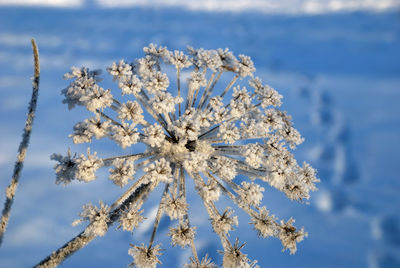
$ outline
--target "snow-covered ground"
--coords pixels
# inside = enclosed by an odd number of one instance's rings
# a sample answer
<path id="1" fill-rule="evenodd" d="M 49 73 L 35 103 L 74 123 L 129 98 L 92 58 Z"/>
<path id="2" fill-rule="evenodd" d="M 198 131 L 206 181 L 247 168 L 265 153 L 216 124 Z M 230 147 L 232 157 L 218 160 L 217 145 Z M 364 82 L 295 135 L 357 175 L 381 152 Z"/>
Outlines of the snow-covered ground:
<path id="1" fill-rule="evenodd" d="M 90 184 L 72 184 L 67 187 L 57 186 L 49 157 L 54 152 L 65 153 L 69 146 L 74 151 L 84 151 L 86 146 L 76 146 L 67 137 L 75 123 L 85 117 L 80 109 L 69 111 L 61 102 L 60 90 L 67 85 L 61 76 L 73 65 L 105 69 L 111 62 L 123 58 L 129 60 L 142 55 L 142 47 L 151 42 L 165 45 L 172 49 L 183 49 L 188 45 L 207 48 L 228 47 L 237 54 L 247 54 L 253 58 L 259 76 L 284 95 L 284 107 L 293 117 L 295 125 L 307 140 L 295 153 L 299 161 L 306 160 L 319 170 L 320 191 L 313 195 L 308 206 L 291 202 L 280 193 L 267 188 L 264 200 L 269 209 L 281 218 L 295 217 L 297 226 L 304 226 L 310 236 L 300 244 L 295 256 L 281 252 L 280 242 L 275 239 L 258 239 L 245 216 L 240 214 L 240 231 L 232 234 L 248 242 L 244 250 L 251 259 L 257 259 L 261 267 L 386 267 L 400 267 L 400 219 L 398 215 L 400 184 L 398 172 L 400 145 L 400 17 L 397 8 L 400 1 L 287 1 L 206 1 L 200 6 L 200 1 L 156 1 L 158 8 L 151 8 L 147 1 L 113 1 L 115 7 L 109 10 L 105 1 L 53 1 L 53 5 L 73 9 L 46 7 L 45 1 L 13 1 L 12 3 L 38 3 L 37 7 L 0 7 L 0 188 L 4 189 L 9 182 L 30 95 L 32 68 L 30 38 L 35 37 L 40 49 L 42 73 L 38 110 L 26 163 L 13 209 L 9 228 L 0 252 L 0 267 L 26 267 L 34 264 L 79 232 L 82 227 L 70 227 L 84 203 L 101 199 L 110 203 L 120 191 L 106 179 L 106 174 L 99 174 L 100 179 Z M 149 228 L 145 225 L 134 235 L 112 230 L 67 260 L 62 267 L 125 267 L 132 259 L 127 253 L 130 243 L 149 239 Z M 210 252 L 213 259 L 220 264 L 219 243 L 212 232 L 198 200 L 193 196 L 192 213 L 199 214 L 193 220 L 198 226 L 200 255 Z M 166 267 L 180 267 L 188 258 L 189 252 L 170 248 L 166 232 L 170 223 L 165 219 L 161 224 L 160 239 L 167 251 L 161 259 Z M 155 194 L 148 202 L 147 216 L 151 218 L 152 208 L 159 200 Z M 316 13 L 306 8 L 313 4 L 321 6 Z M 112 153 L 112 146 L 101 151 Z M 0 198 L 5 199 L 1 189 Z M 2 0 L 0 4 L 10 3 Z"/>

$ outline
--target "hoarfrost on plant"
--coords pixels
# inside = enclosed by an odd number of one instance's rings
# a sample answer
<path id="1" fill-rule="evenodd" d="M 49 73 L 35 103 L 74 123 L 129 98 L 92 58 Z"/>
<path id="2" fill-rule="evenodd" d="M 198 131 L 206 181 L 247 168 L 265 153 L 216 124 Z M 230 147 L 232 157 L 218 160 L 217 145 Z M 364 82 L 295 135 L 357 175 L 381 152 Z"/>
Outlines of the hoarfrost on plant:
<path id="1" fill-rule="evenodd" d="M 120 89 L 120 93 L 100 87 L 100 71 L 74 67 L 64 77 L 73 81 L 61 92 L 69 109 L 81 105 L 95 115 L 76 124 L 70 136 L 74 143 L 90 143 L 94 139 L 110 138 L 127 153 L 102 158 L 88 149 L 87 156 L 83 154 L 77 156 L 68 151 L 67 155 L 53 154 L 51 158 L 56 161 L 57 184 L 68 184 L 75 180 L 87 182 L 97 179 L 96 171 L 103 166 L 108 167 L 110 180 L 120 187 L 132 184 L 120 198 L 119 203 L 129 198 L 141 185 L 150 185 L 150 192 L 162 183 L 165 187 L 157 212 L 149 245 L 133 246 L 128 252 L 134 259 L 132 266 L 143 267 L 153 267 L 161 263 L 158 258 L 161 253 L 160 245 L 153 245 L 160 218 L 165 214 L 178 223 L 169 233 L 173 245 L 190 246 L 193 254 L 187 267 L 217 267 L 206 255 L 200 262 L 195 247 L 195 227 L 191 225 L 187 196 L 195 191 L 187 188 L 188 180 L 192 181 L 203 203 L 213 229 L 222 241 L 224 267 L 255 267 L 257 262 L 251 262 L 237 241 L 231 243 L 230 232 L 240 224 L 238 218 L 230 207 L 220 212 L 216 205 L 223 194 L 251 217 L 251 223 L 261 237 L 275 237 L 280 239 L 284 248 L 292 254 L 297 250 L 297 245 L 308 233 L 293 226 L 294 220 L 280 221 L 263 206 L 262 200 L 266 184 L 276 188 L 292 200 L 302 201 L 310 198 L 310 192 L 316 190 L 316 171 L 308 164 L 298 165 L 291 151 L 304 140 L 294 127 L 290 116 L 279 108 L 282 103 L 282 97 L 277 91 L 254 76 L 255 68 L 250 57 L 243 55 L 236 57 L 229 49 L 208 50 L 188 47 L 188 54 L 182 51 L 170 51 L 166 48 L 152 44 L 144 48 L 145 56 L 130 62 L 123 60 L 112 63 L 107 70 Z M 141 207 L 147 198 L 147 194 L 117 213 L 114 205 L 109 207 L 101 203 L 99 209 L 90 204 L 85 206 L 81 216 L 90 222 L 88 234 L 102 236 L 107 230 L 111 214 L 117 215 L 122 230 L 132 231 L 143 220 Z M 169 77 L 170 70 L 177 73 Z M 143 172 L 143 176 L 135 176 Z"/>

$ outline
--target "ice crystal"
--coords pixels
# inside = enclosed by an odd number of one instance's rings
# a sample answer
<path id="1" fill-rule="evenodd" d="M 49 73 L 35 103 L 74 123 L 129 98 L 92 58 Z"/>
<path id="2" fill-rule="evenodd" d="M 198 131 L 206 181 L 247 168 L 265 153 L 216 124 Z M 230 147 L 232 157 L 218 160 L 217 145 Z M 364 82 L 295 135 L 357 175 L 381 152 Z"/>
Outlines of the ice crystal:
<path id="1" fill-rule="evenodd" d="M 188 47 L 188 55 L 181 51 L 170 51 L 166 48 L 151 44 L 144 48 L 145 57 L 128 62 L 123 60 L 113 63 L 107 70 L 120 89 L 119 93 L 100 87 L 100 72 L 74 67 L 64 78 L 72 80 L 69 86 L 62 91 L 69 109 L 82 106 L 95 115 L 76 124 L 70 136 L 74 143 L 90 143 L 94 139 L 109 138 L 124 149 L 134 153 L 101 158 L 96 153 L 76 156 L 69 151 L 67 156 L 53 154 L 52 159 L 58 161 L 54 168 L 57 175 L 56 183 L 68 184 L 75 179 L 86 182 L 95 180 L 97 169 L 104 166 L 109 167 L 110 179 L 121 188 L 132 182 L 132 186 L 122 195 L 116 204 L 122 204 L 142 185 L 149 185 L 150 192 L 160 184 L 165 185 L 155 220 L 149 246 L 133 246 L 128 253 L 134 257 L 133 265 L 140 267 L 154 267 L 160 263 L 157 256 L 161 254 L 160 245 L 152 246 L 161 217 L 166 215 L 179 223 L 169 233 L 173 245 L 190 246 L 193 255 L 186 267 L 217 267 L 207 256 L 199 261 L 195 245 L 195 226 L 191 227 L 186 196 L 194 191 L 186 188 L 187 180 L 192 180 L 209 216 L 212 227 L 219 237 L 223 248 L 223 267 L 254 267 L 257 262 L 251 262 L 242 251 L 237 240 L 232 246 L 229 234 L 239 222 L 232 209 L 228 208 L 221 212 L 215 204 L 223 194 L 251 217 L 251 223 L 261 237 L 275 237 L 280 239 L 284 249 L 289 249 L 291 254 L 298 250 L 296 245 L 308 234 L 293 226 L 294 220 L 280 221 L 261 204 L 266 183 L 284 193 L 289 199 L 301 201 L 309 199 L 311 191 L 315 191 L 317 179 L 313 168 L 306 163 L 299 167 L 291 151 L 304 140 L 294 127 L 290 116 L 280 109 L 282 96 L 270 86 L 262 83 L 261 79 L 254 76 L 255 68 L 251 58 L 242 54 L 236 57 L 228 49 L 208 50 Z M 132 231 L 143 220 L 141 207 L 147 195 L 133 201 L 121 211 L 116 211 L 115 203 L 109 208 L 101 203 L 100 209 L 88 204 L 80 215 L 90 222 L 89 234 L 102 235 L 107 231 L 110 215 L 117 218 L 123 230 Z M 176 77 L 169 76 L 171 70 L 176 71 Z M 144 176 L 134 178 L 141 170 Z"/>

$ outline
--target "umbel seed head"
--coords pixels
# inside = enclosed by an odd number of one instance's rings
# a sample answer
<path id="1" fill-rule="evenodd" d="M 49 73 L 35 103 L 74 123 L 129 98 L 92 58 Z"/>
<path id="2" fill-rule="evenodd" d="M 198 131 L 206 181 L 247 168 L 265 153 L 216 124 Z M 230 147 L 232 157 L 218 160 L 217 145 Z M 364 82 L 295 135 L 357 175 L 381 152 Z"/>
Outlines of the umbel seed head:
<path id="1" fill-rule="evenodd" d="M 111 139 L 127 153 L 121 155 L 102 157 L 88 149 L 87 155 L 73 156 L 69 150 L 66 157 L 55 153 L 51 158 L 56 161 L 57 184 L 69 184 L 75 180 L 89 182 L 97 179 L 96 170 L 106 166 L 110 174 L 109 179 L 120 188 L 131 185 L 114 204 L 109 207 L 100 202 L 100 209 L 90 204 L 85 206 L 81 216 L 90 223 L 90 235 L 104 235 L 108 228 L 117 218 L 123 231 L 133 231 L 143 220 L 141 207 L 149 194 L 144 195 L 119 212 L 117 205 L 130 198 L 135 189 L 146 184 L 152 192 L 158 185 L 165 185 L 154 223 L 149 245 L 133 246 L 128 252 L 134 259 L 132 266 L 141 267 L 154 267 L 160 263 L 161 247 L 153 244 L 160 219 L 165 214 L 178 223 L 169 232 L 172 245 L 191 248 L 193 255 L 186 267 L 217 267 L 207 256 L 200 260 L 195 248 L 196 227 L 191 226 L 187 194 L 197 192 L 202 201 L 214 231 L 221 241 L 224 267 L 255 267 L 257 262 L 253 262 L 241 251 L 243 247 L 236 239 L 233 245 L 229 235 L 240 223 L 232 208 L 219 211 L 216 204 L 222 195 L 229 198 L 236 210 L 241 209 L 251 217 L 251 223 L 261 237 L 275 237 L 281 240 L 284 250 L 288 248 L 291 254 L 296 252 L 298 243 L 308 234 L 302 229 L 297 229 L 292 218 L 285 222 L 269 212 L 261 200 L 268 184 L 282 192 L 291 200 L 302 201 L 309 199 L 311 191 L 316 191 L 316 171 L 306 163 L 300 166 L 291 152 L 304 140 L 294 127 L 290 116 L 280 109 L 282 96 L 270 86 L 262 83 L 261 79 L 254 76 L 255 68 L 251 58 L 242 54 L 237 57 L 227 49 L 211 50 L 188 48 L 188 53 L 181 51 L 170 51 L 166 48 L 151 44 L 144 48 L 145 57 L 135 60 L 114 62 L 107 70 L 119 87 L 120 92 L 100 87 L 100 72 L 75 67 L 64 76 L 71 81 L 67 88 L 63 89 L 64 101 L 70 109 L 80 105 L 93 113 L 93 117 L 76 123 L 70 136 L 74 143 L 91 143 L 94 139 Z M 193 190 L 186 187 L 189 179 L 195 186 Z M 170 75 L 171 68 L 176 71 L 176 75 Z"/>

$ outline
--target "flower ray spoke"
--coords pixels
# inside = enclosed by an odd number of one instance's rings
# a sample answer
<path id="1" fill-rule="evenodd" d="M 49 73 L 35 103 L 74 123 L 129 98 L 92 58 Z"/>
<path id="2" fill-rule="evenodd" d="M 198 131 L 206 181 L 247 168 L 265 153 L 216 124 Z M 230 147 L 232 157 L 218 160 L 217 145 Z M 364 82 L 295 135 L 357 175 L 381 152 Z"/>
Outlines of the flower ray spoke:
<path id="1" fill-rule="evenodd" d="M 151 248 L 153 244 L 155 238 L 156 232 L 158 228 L 163 212 L 162 203 L 162 201 L 164 197 L 167 193 L 168 192 L 169 184 L 166 184 L 160 201 L 155 219 L 154 221 L 153 228 L 149 244 L 149 246 L 147 247 Z"/>
<path id="2" fill-rule="evenodd" d="M 204 99 L 199 106 L 201 110 L 204 106 L 207 102 L 213 91 L 215 86 L 220 79 L 223 73 L 223 71 L 219 71 L 219 72 L 217 76 L 210 87 L 206 94 Z M 208 106 L 207 107 L 208 109 Z"/>
<path id="3" fill-rule="evenodd" d="M 214 71 L 211 76 L 207 84 L 206 88 L 205 88 L 201 97 L 199 103 L 197 107 L 199 109 L 201 109 L 204 101 L 205 101 L 205 98 L 208 93 L 208 91 L 213 83 L 216 73 Z"/>
<path id="4" fill-rule="evenodd" d="M 113 160 L 118 159 L 129 159 L 134 161 L 154 155 L 156 153 L 153 151 L 149 151 L 151 152 L 146 152 L 135 154 L 124 155 L 112 157 L 104 158 L 101 160 L 103 161 L 105 166 L 106 166 L 110 165 Z"/>

